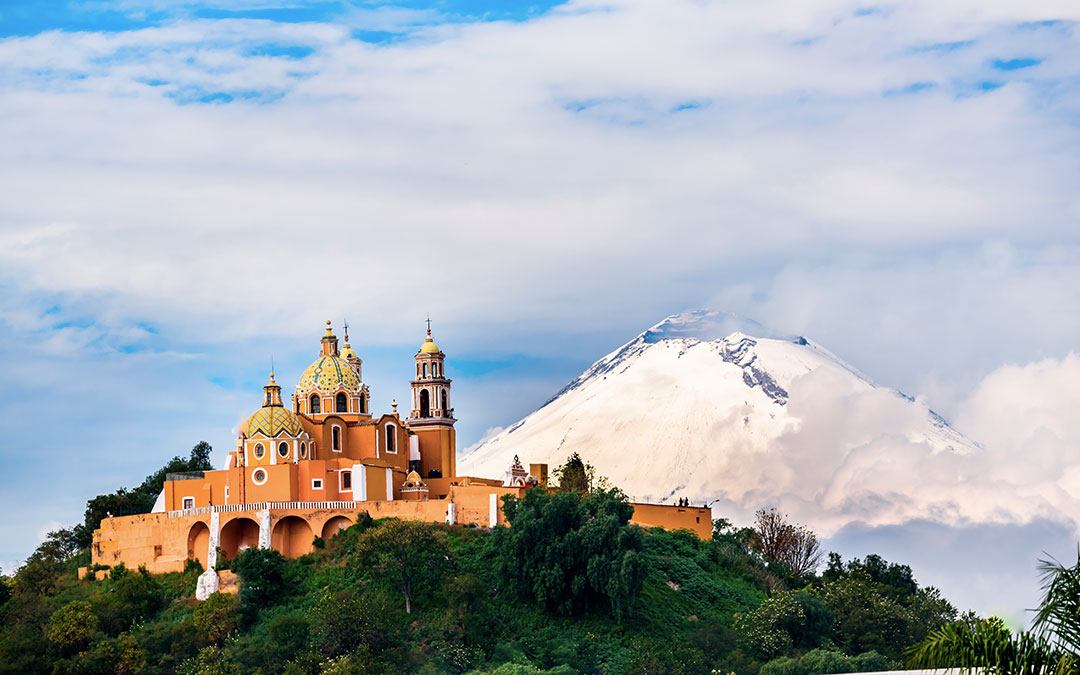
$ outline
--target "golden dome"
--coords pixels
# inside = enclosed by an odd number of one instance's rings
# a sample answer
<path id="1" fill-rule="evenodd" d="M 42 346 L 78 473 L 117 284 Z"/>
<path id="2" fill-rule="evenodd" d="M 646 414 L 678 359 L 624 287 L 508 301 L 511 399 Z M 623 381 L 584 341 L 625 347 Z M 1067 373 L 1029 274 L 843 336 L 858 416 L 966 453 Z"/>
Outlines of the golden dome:
<path id="1" fill-rule="evenodd" d="M 429 335 L 422 345 L 420 349 L 420 353 L 437 353 L 440 351 L 437 345 Z"/>
<path id="2" fill-rule="evenodd" d="M 295 414 L 281 406 L 265 406 L 250 416 L 244 427 L 244 434 L 247 438 L 251 438 L 257 433 L 261 433 L 270 438 L 274 438 L 284 431 L 286 436 L 293 437 L 299 436 L 303 431 L 299 421 Z"/>
<path id="3" fill-rule="evenodd" d="M 297 390 L 304 393 L 314 390 L 326 393 L 335 391 L 341 388 L 352 391 L 360 390 L 361 385 L 358 375 L 348 362 L 339 356 L 324 355 L 315 360 L 303 373 L 297 385 Z"/>
<path id="4" fill-rule="evenodd" d="M 347 359 L 352 358 L 357 358 L 355 351 L 347 343 L 343 348 L 340 353 L 341 358 Z"/>

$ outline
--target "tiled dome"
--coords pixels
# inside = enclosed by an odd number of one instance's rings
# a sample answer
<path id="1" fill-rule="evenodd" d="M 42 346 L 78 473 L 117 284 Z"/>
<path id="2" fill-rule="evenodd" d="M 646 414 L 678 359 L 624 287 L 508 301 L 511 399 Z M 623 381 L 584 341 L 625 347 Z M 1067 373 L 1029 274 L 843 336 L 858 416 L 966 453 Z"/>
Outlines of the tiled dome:
<path id="1" fill-rule="evenodd" d="M 302 375 L 297 386 L 298 392 L 304 393 L 314 390 L 325 393 L 333 392 L 341 388 L 351 391 L 359 390 L 361 386 L 359 378 L 348 362 L 339 357 L 326 355 L 320 357 L 307 368 Z"/>
<path id="2" fill-rule="evenodd" d="M 257 433 L 261 433 L 268 437 L 273 438 L 284 431 L 286 436 L 297 437 L 302 433 L 302 428 L 298 419 L 292 412 L 281 406 L 267 406 L 260 409 L 251 415 L 244 427 L 244 433 L 247 438 L 251 438 Z"/>

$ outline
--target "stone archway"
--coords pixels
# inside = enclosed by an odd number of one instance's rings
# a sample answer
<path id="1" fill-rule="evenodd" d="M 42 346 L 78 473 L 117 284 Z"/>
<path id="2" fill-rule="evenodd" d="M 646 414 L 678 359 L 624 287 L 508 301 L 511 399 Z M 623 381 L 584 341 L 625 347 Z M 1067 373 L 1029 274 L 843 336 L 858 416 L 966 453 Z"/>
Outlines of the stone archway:
<path id="1" fill-rule="evenodd" d="M 349 518 L 339 515 L 331 518 L 325 523 L 322 529 L 321 537 L 328 542 L 340 531 L 349 527 L 353 524 Z"/>
<path id="2" fill-rule="evenodd" d="M 271 541 L 272 547 L 288 558 L 295 558 L 311 552 L 314 536 L 310 525 L 302 518 L 295 516 L 286 516 L 278 521 L 273 528 Z"/>
<path id="3" fill-rule="evenodd" d="M 206 523 L 199 521 L 190 528 L 187 539 L 187 559 L 192 560 L 198 560 L 204 569 L 207 569 L 210 535 L 210 531 Z"/>
<path id="4" fill-rule="evenodd" d="M 257 522 L 247 517 L 238 517 L 228 521 L 221 529 L 220 546 L 231 561 L 239 552 L 247 548 L 257 548 L 259 540 L 259 526 Z"/>

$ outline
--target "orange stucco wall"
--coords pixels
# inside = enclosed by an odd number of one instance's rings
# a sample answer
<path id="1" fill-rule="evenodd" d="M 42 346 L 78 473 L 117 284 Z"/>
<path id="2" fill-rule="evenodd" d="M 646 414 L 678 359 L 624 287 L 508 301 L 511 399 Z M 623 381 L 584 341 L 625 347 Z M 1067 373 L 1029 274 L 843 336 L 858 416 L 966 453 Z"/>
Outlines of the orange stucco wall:
<path id="1" fill-rule="evenodd" d="M 708 539 L 712 537 L 712 526 L 711 509 L 704 507 L 684 507 L 665 505 L 633 503 L 634 513 L 630 522 L 645 527 L 662 527 L 666 529 L 687 529 L 693 531 L 700 539 Z"/>

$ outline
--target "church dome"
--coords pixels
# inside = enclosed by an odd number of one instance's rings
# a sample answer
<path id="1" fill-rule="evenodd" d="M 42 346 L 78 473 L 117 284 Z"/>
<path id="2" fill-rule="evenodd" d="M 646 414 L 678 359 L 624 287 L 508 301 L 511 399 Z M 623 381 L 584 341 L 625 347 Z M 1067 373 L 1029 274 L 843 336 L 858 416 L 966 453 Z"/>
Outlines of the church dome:
<path id="1" fill-rule="evenodd" d="M 440 351 L 437 345 L 430 336 L 429 336 L 422 345 L 420 349 L 420 353 L 437 353 Z"/>
<path id="2" fill-rule="evenodd" d="M 276 437 L 284 431 L 286 436 L 293 437 L 299 436 L 303 431 L 298 418 L 294 413 L 281 406 L 265 406 L 250 416 L 244 427 L 244 434 L 247 438 L 251 438 L 257 433 L 261 433 L 270 438 Z"/>
<path id="3" fill-rule="evenodd" d="M 359 390 L 361 385 L 358 375 L 348 362 L 337 356 L 324 355 L 315 360 L 303 373 L 297 386 L 297 391 L 304 392 L 315 390 L 326 393 L 335 391 L 341 388 L 351 391 Z"/>
<path id="4" fill-rule="evenodd" d="M 355 351 L 346 343 L 341 350 L 340 354 L 341 358 L 347 359 L 352 358 L 357 358 Z"/>

